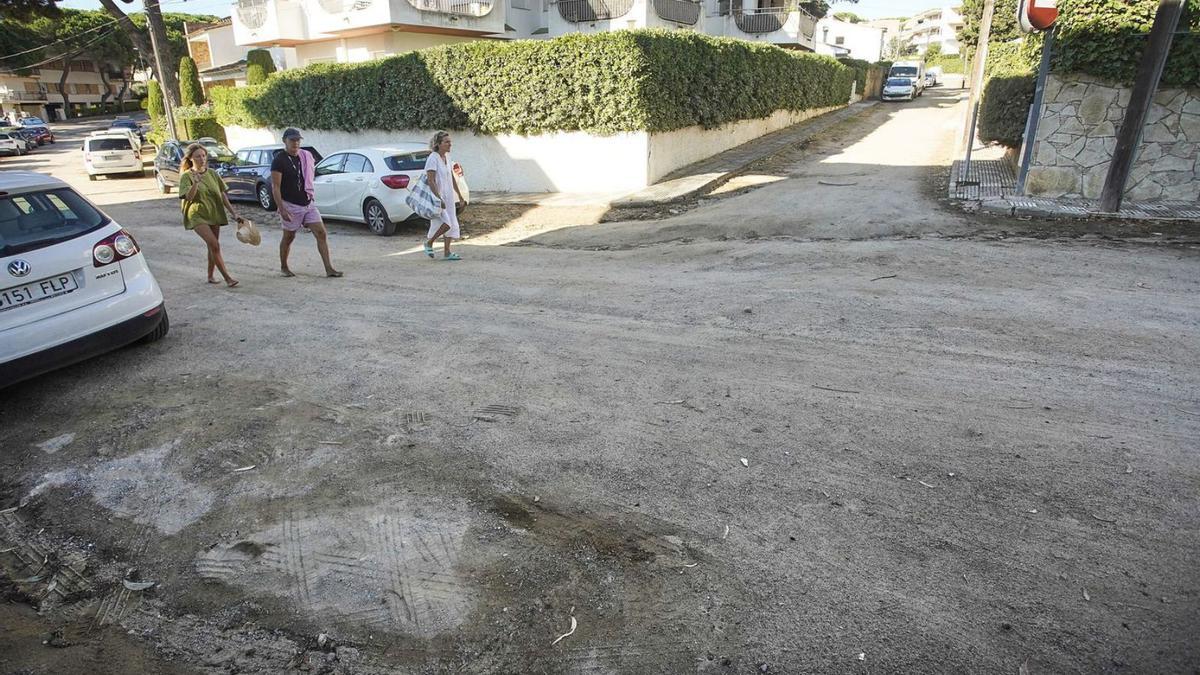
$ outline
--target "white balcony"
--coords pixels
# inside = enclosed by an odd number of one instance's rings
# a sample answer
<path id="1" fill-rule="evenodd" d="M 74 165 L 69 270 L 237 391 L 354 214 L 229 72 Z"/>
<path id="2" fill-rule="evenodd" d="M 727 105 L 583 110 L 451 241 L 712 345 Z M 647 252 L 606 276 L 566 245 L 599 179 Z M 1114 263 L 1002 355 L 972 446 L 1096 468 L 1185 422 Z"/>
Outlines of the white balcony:
<path id="1" fill-rule="evenodd" d="M 246 46 L 292 46 L 310 40 L 316 37 L 309 34 L 303 3 L 299 0 L 238 0 L 233 5 L 231 13 L 236 44 Z"/>
<path id="2" fill-rule="evenodd" d="M 709 34 L 766 42 L 784 47 L 814 50 L 817 19 L 791 2 L 781 2 L 777 0 L 719 0 L 718 5 L 718 16 L 710 18 L 706 27 Z"/>
<path id="3" fill-rule="evenodd" d="M 505 10 L 501 0 L 304 0 L 310 26 L 319 26 L 322 33 L 338 37 L 347 37 L 367 34 L 385 29 L 465 36 L 475 36 L 504 33 Z"/>

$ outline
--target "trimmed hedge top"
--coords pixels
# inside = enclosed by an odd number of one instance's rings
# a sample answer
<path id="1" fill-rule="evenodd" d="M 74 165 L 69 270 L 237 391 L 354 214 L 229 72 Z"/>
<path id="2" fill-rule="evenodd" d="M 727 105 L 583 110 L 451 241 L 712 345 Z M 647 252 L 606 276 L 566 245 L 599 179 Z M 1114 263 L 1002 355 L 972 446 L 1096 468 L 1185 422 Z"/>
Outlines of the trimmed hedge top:
<path id="1" fill-rule="evenodd" d="M 1061 0 L 1060 5 L 1059 35 L 1054 57 L 1054 69 L 1059 72 L 1078 72 L 1123 82 L 1131 82 L 1134 78 L 1159 4 L 1158 0 Z M 1193 32 L 1175 36 L 1162 79 L 1163 86 L 1200 86 L 1200 0 L 1187 0 L 1184 14 L 1178 30 Z"/>
<path id="2" fill-rule="evenodd" d="M 212 89 L 219 121 L 224 125 L 285 127 L 354 131 L 365 129 L 440 129 L 529 134 L 564 131 L 610 134 L 628 131 L 666 131 L 697 125 L 711 128 L 732 121 L 765 117 L 778 110 L 799 111 L 847 104 L 856 73 L 830 57 L 784 50 L 773 46 L 688 32 L 638 30 L 572 35 L 544 41 L 481 41 L 437 47 L 361 64 L 319 64 L 275 74 L 262 86 Z"/>

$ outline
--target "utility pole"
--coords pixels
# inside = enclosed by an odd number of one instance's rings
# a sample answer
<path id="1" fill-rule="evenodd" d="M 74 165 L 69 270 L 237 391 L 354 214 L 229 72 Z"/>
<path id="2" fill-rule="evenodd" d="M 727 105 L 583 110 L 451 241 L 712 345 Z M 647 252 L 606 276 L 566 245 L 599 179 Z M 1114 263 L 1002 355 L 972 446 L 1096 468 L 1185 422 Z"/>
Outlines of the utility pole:
<path id="1" fill-rule="evenodd" d="M 177 140 L 178 136 L 176 132 L 173 106 L 169 80 L 166 74 L 162 52 L 166 45 L 159 45 L 156 27 L 154 21 L 156 16 L 161 23 L 161 15 L 158 11 L 157 4 L 159 0 L 143 0 L 146 9 L 148 30 L 155 63 L 156 75 L 161 87 L 169 137 L 173 140 Z"/>
<path id="2" fill-rule="evenodd" d="M 962 142 L 966 149 L 966 159 L 960 178 L 965 181 L 967 177 L 966 173 L 969 169 L 970 157 L 975 139 L 975 129 L 986 61 L 988 54 L 988 43 L 995 4 L 995 0 L 985 0 L 971 76 L 967 110 L 968 119 L 964 126 L 964 132 Z"/>
<path id="3" fill-rule="evenodd" d="M 1128 179 L 1145 124 L 1146 118 L 1159 83 L 1183 8 L 1183 0 L 1160 0 L 1160 4 L 1144 51 L 1138 69 L 1127 110 L 1118 134 L 1116 144 L 1101 195 L 1101 211 L 1108 213 L 1117 213 L 1120 209 Z"/>

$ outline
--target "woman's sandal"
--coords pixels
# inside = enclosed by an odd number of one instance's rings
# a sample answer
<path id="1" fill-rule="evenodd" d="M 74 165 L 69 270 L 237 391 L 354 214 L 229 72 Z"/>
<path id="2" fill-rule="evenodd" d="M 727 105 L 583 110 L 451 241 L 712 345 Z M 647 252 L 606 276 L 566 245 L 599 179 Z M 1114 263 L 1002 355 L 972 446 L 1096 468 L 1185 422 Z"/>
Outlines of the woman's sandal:
<path id="1" fill-rule="evenodd" d="M 435 258 L 435 254 L 432 245 L 426 242 L 423 247 L 426 255 L 431 259 Z"/>
<path id="2" fill-rule="evenodd" d="M 444 256 L 443 260 L 450 261 L 457 261 L 463 259 L 456 253 L 451 253 L 448 255 Z"/>

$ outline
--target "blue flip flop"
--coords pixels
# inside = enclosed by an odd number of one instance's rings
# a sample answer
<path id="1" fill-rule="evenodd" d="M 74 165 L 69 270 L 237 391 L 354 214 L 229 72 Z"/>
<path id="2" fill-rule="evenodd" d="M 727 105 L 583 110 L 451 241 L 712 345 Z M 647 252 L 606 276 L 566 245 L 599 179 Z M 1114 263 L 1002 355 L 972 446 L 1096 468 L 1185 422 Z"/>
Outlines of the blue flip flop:
<path id="1" fill-rule="evenodd" d="M 426 243 L 423 246 L 425 254 L 430 258 L 435 258 L 435 254 L 433 248 L 430 244 Z"/>
<path id="2" fill-rule="evenodd" d="M 451 253 L 443 258 L 444 260 L 449 261 L 457 261 L 463 259 L 459 255 L 455 253 Z"/>

